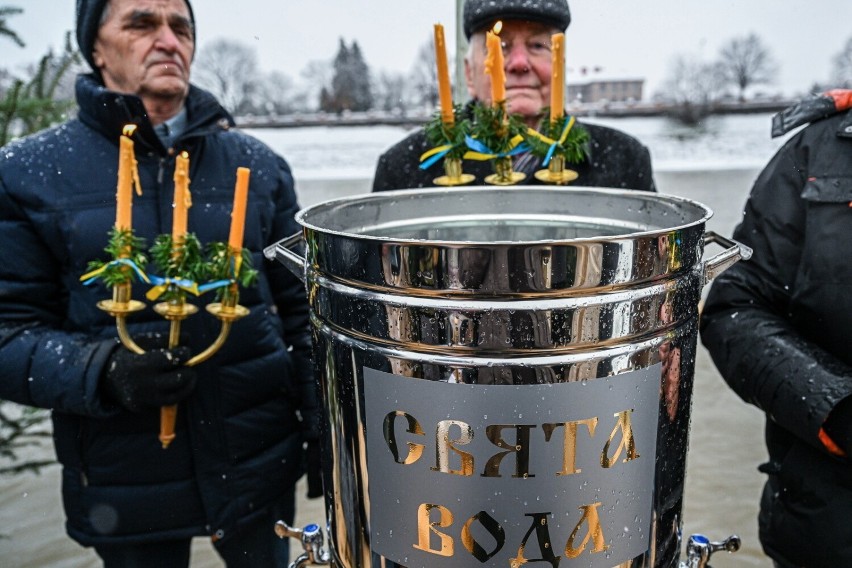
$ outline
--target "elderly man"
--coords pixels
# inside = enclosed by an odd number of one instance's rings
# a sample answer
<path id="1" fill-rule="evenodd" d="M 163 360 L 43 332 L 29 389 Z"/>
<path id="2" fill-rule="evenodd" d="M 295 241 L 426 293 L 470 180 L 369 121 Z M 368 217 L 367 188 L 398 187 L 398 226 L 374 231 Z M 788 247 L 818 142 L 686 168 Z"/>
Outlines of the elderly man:
<path id="1" fill-rule="evenodd" d="M 302 284 L 282 267 L 264 263 L 261 248 L 298 230 L 292 217 L 298 208 L 289 166 L 262 143 L 232 129 L 233 120 L 211 95 L 189 84 L 196 30 L 188 0 L 77 0 L 77 34 L 80 50 L 95 72 L 78 77 L 76 88 L 80 116 L 62 125 L 8 145 L 0 155 L 0 333 L 0 396 L 24 404 L 52 409 L 57 457 L 63 466 L 63 495 L 69 535 L 84 546 L 93 546 L 107 566 L 188 566 L 191 537 L 207 535 L 229 567 L 287 565 L 287 545 L 273 535 L 274 520 L 293 518 L 295 481 L 303 474 L 303 444 L 315 440 L 316 394 L 312 376 L 307 304 Z M 114 319 L 95 305 L 110 294 L 103 285 L 85 287 L 79 280 L 91 260 L 101 258 L 114 218 L 119 138 L 125 125 L 136 124 L 134 138 L 142 195 L 133 202 L 133 228 L 150 244 L 158 234 L 171 233 L 175 154 L 189 153 L 192 202 L 187 225 L 202 243 L 227 241 L 237 166 L 252 170 L 243 243 L 251 252 L 260 277 L 256 287 L 243 289 L 240 300 L 250 313 L 236 322 L 222 349 L 206 362 L 190 368 L 182 364 L 215 340 L 220 324 L 205 312 L 183 321 L 181 348 L 165 350 L 169 323 L 149 309 L 130 317 L 130 334 L 148 351 L 138 356 L 117 343 Z M 160 406 L 179 404 L 175 441 L 165 450 L 157 439 Z M 142 286 L 134 286 L 134 295 L 144 300 Z"/>
<path id="2" fill-rule="evenodd" d="M 551 34 L 566 30 L 571 20 L 567 0 L 543 0 L 539 2 L 524 0 L 466 0 L 464 7 L 464 32 L 469 41 L 469 49 L 465 61 L 467 87 L 472 100 L 463 111 L 470 118 L 475 102 L 491 104 L 490 75 L 485 73 L 485 33 L 498 21 L 502 21 L 501 39 L 503 44 L 508 112 L 521 116 L 528 126 L 536 128 L 542 119 L 542 109 L 550 104 L 551 62 Z M 631 137 L 616 130 L 596 125 L 584 124 L 591 137 L 588 160 L 569 166 L 579 174 L 577 185 L 611 187 L 655 191 L 648 149 Z M 379 158 L 372 191 L 432 186 L 433 179 L 444 174 L 440 161 L 423 171 L 419 167 L 419 157 L 431 147 L 421 129 L 393 146 Z M 532 174 L 542 168 L 541 160 L 529 153 L 523 153 L 514 157 L 514 170 L 528 174 L 524 183 L 539 184 Z M 492 172 L 489 162 L 465 161 L 464 171 L 475 175 L 479 181 Z"/>

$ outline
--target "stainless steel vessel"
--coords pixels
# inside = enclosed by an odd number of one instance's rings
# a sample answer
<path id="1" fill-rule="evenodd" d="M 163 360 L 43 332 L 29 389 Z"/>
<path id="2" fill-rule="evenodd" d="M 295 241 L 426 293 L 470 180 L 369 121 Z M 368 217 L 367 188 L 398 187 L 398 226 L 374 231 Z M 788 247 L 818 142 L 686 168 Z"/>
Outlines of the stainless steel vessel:
<path id="1" fill-rule="evenodd" d="M 728 266 L 751 253 L 746 247 L 704 231 L 711 210 L 696 202 L 661 194 L 607 189 L 517 186 L 387 192 L 325 202 L 302 211 L 296 216 L 304 231 L 266 250 L 305 280 L 310 300 L 317 370 L 326 414 L 324 480 L 333 565 L 348 568 L 394 564 L 408 567 L 513 566 L 538 562 L 564 567 L 678 566 L 681 513 L 699 306 L 703 285 Z M 725 250 L 705 261 L 702 257 L 706 242 L 723 243 Z"/>

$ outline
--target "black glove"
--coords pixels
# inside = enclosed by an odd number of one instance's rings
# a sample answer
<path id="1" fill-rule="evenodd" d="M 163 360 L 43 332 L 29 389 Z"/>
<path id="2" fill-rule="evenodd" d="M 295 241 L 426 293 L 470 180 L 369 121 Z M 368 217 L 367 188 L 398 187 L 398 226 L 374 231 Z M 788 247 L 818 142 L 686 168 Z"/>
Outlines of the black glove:
<path id="1" fill-rule="evenodd" d="M 178 347 L 172 350 L 158 349 L 148 351 L 143 354 L 136 354 L 120 346 L 115 350 L 107 363 L 101 386 L 110 400 L 133 412 L 140 412 L 147 408 L 154 408 L 176 404 L 187 397 L 193 390 L 197 378 L 194 368 L 184 366 L 185 361 L 191 359 L 191 353 L 188 347 Z"/>
<path id="2" fill-rule="evenodd" d="M 322 472 L 321 455 L 319 443 L 317 440 L 307 442 L 305 457 L 306 461 L 307 491 L 307 498 L 311 499 L 323 496 Z"/>

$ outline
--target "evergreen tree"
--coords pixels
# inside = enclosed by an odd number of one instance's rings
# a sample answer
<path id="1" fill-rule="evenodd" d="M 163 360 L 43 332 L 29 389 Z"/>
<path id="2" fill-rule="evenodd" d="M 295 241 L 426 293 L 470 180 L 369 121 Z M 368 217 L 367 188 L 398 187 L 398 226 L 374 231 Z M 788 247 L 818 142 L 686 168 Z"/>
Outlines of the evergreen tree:
<path id="1" fill-rule="evenodd" d="M 20 14 L 24 11 L 21 8 L 9 6 L 0 6 L 0 35 L 11 40 L 21 47 L 25 47 L 25 44 L 18 34 L 9 28 L 6 21 L 9 16 Z"/>
<path id="2" fill-rule="evenodd" d="M 329 112 L 358 111 L 364 111 L 372 108 L 372 97 L 369 68 L 364 59 L 357 41 L 353 41 L 352 46 L 348 47 L 344 40 L 340 38 L 338 51 L 333 61 L 333 76 L 331 84 L 331 92 L 322 97 L 320 102 L 322 110 Z"/>
<path id="3" fill-rule="evenodd" d="M 26 81 L 17 79 L 0 99 L 0 146 L 4 145 L 14 137 L 26 135 L 60 122 L 65 119 L 67 112 L 74 107 L 74 101 L 70 99 L 59 99 L 56 95 L 63 79 L 72 66 L 80 62 L 79 54 L 73 46 L 70 32 L 66 34 L 64 51 L 60 54 L 55 56 L 51 50 L 40 61 L 32 77 Z"/>

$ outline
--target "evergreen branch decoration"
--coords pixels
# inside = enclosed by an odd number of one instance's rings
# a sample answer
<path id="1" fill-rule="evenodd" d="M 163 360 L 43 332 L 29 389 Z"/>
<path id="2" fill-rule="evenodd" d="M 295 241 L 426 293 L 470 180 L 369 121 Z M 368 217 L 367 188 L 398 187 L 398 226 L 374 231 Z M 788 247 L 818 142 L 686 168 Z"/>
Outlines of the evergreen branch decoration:
<path id="1" fill-rule="evenodd" d="M 503 105 L 492 106 L 479 103 L 474 106 L 474 122 L 470 135 L 496 154 L 506 154 L 513 148 L 512 143 L 513 139 L 525 132 L 525 127 L 519 115 L 509 115 Z"/>
<path id="2" fill-rule="evenodd" d="M 564 141 L 559 142 L 571 117 L 567 116 L 560 120 L 552 121 L 545 118 L 541 133 L 546 139 L 541 136 L 529 131 L 524 132 L 525 140 L 530 147 L 533 154 L 544 159 L 551 155 L 559 155 L 564 157 L 566 163 L 575 164 L 585 161 L 589 154 L 590 135 L 586 129 L 575 122 L 568 132 Z M 549 109 L 544 109 L 545 117 L 549 116 Z M 554 151 L 550 149 L 555 145 Z"/>
<path id="3" fill-rule="evenodd" d="M 430 145 L 436 148 L 446 146 L 450 147 L 444 155 L 445 159 L 462 159 L 467 149 L 465 145 L 465 136 L 469 134 L 471 129 L 470 121 L 466 119 L 461 118 L 461 105 L 455 105 L 454 110 L 455 122 L 451 125 L 447 125 L 442 119 L 441 112 L 437 111 L 429 122 L 425 126 L 425 132 L 426 138 Z"/>
<path id="4" fill-rule="evenodd" d="M 108 234 L 109 238 L 108 243 L 104 250 L 112 259 L 108 261 L 101 260 L 89 261 L 87 268 L 88 274 L 80 278 L 87 281 L 100 280 L 109 288 L 130 283 L 135 275 L 139 277 L 139 273 L 132 269 L 128 264 L 135 266 L 140 271 L 144 271 L 149 260 L 143 251 L 145 247 L 145 240 L 135 236 L 132 230 L 120 229 L 113 227 Z"/>
<path id="5" fill-rule="evenodd" d="M 150 250 L 151 259 L 161 272 L 164 277 L 171 280 L 183 280 L 198 284 L 209 276 L 210 268 L 202 253 L 202 247 L 196 235 L 192 233 L 187 233 L 182 242 L 176 244 L 171 234 L 162 234 L 158 236 Z M 178 286 L 170 285 L 160 297 L 163 301 L 182 300 L 186 297 L 186 291 Z"/>
<path id="6" fill-rule="evenodd" d="M 243 287 L 250 287 L 256 283 L 258 272 L 253 266 L 252 256 L 249 250 L 245 248 L 242 249 L 239 263 L 234 262 L 231 253 L 229 244 L 224 242 L 214 242 L 207 245 L 207 262 L 209 270 L 208 277 L 214 281 L 230 281 Z M 231 298 L 232 286 L 217 287 L 216 299 L 223 302 Z"/>

